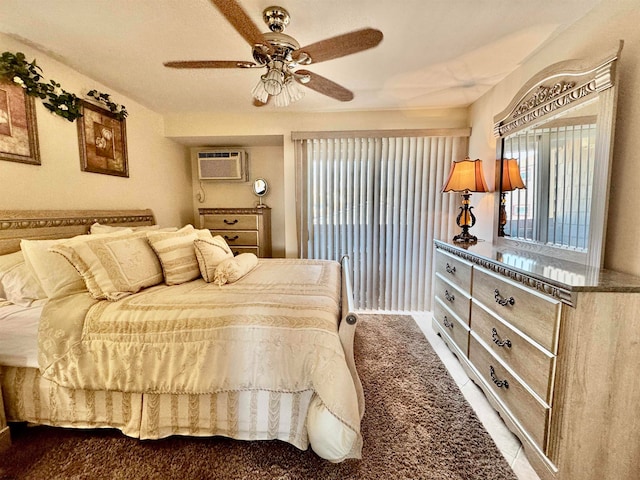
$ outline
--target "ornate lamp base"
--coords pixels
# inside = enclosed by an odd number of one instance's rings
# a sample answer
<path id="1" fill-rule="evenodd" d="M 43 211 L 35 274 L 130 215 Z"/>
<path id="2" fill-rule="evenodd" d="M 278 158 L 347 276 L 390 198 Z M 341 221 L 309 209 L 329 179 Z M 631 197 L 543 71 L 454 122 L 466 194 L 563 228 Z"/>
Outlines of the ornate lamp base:
<path id="1" fill-rule="evenodd" d="M 476 223 L 476 219 L 472 211 L 472 207 L 470 205 L 470 194 L 468 190 L 461 194 L 463 198 L 459 213 L 456 219 L 457 225 L 462 228 L 462 232 L 453 238 L 453 242 L 458 243 L 477 243 L 477 237 L 469 233 L 469 229 Z"/>

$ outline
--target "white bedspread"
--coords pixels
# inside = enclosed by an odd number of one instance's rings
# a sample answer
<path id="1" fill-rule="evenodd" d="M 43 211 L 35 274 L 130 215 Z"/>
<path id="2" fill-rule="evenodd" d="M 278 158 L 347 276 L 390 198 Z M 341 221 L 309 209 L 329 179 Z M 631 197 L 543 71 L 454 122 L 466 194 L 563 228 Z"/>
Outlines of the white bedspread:
<path id="1" fill-rule="evenodd" d="M 38 328 L 44 300 L 31 307 L 25 307 L 11 304 L 0 306 L 0 365 L 20 367 L 27 367 L 38 368 Z"/>

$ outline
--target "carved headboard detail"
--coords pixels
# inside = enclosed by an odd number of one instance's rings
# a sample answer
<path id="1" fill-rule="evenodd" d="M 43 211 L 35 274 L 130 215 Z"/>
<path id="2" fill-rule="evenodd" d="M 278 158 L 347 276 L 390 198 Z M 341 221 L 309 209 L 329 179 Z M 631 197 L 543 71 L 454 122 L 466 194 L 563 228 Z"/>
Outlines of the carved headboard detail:
<path id="1" fill-rule="evenodd" d="M 155 219 L 153 213 L 150 209 L 142 210 L 0 210 L 0 255 L 20 250 L 20 239 L 47 239 L 66 238 L 88 233 L 91 225 L 97 222 L 104 225 L 123 226 L 132 226 L 155 225 Z"/>

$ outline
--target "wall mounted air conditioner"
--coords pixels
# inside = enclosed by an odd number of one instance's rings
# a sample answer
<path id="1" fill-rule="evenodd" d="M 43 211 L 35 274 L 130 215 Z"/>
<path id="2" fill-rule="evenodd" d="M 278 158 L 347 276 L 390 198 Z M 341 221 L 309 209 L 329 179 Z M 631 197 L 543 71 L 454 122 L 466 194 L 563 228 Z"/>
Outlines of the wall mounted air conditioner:
<path id="1" fill-rule="evenodd" d="M 197 151 L 197 157 L 199 177 L 200 180 L 211 180 L 237 182 L 249 182 L 249 177 L 248 158 L 245 151 L 240 149 L 209 149 Z"/>

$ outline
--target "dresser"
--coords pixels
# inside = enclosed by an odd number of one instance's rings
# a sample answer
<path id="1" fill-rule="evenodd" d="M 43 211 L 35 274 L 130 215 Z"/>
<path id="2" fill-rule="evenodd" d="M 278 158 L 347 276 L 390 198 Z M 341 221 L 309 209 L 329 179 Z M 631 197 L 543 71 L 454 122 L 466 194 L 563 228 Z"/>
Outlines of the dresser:
<path id="1" fill-rule="evenodd" d="M 223 237 L 231 248 L 235 255 L 242 253 L 253 253 L 259 257 L 271 257 L 272 253 L 271 232 L 271 210 L 268 206 L 263 208 L 199 208 L 200 228 L 209 229 L 214 236 L 219 235 Z"/>
<path id="2" fill-rule="evenodd" d="M 457 357 L 470 378 L 479 386 L 510 429 L 522 442 L 531 465 L 542 479 L 567 480 L 623 480 L 640 478 L 640 288 L 640 278 L 610 271 L 595 269 L 523 251 L 494 248 L 490 243 L 481 242 L 467 249 L 436 240 L 433 316 L 432 326 Z"/>

